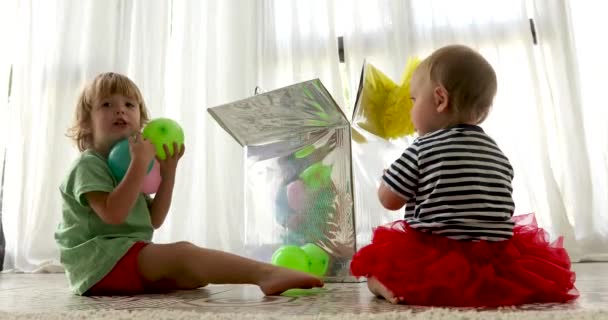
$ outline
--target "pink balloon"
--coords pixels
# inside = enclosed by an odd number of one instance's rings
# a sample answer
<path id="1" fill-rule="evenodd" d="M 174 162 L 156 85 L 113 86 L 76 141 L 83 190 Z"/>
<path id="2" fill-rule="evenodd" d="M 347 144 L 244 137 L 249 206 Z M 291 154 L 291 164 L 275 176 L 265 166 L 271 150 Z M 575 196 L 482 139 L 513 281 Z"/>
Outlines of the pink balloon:
<path id="1" fill-rule="evenodd" d="M 158 162 L 155 159 L 152 169 L 144 178 L 142 189 L 141 191 L 146 194 L 153 194 L 157 192 L 161 182 L 160 167 Z"/>
<path id="2" fill-rule="evenodd" d="M 310 199 L 309 193 L 306 186 L 302 180 L 297 180 L 287 185 L 287 200 L 289 207 L 293 210 L 297 212 L 302 212 L 304 209 L 306 204 Z"/>

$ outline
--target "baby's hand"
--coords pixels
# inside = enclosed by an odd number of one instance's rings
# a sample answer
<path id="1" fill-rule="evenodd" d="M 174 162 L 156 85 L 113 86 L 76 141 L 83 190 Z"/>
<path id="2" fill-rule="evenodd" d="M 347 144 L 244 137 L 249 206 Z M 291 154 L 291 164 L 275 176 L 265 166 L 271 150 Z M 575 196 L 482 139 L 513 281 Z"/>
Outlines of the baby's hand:
<path id="1" fill-rule="evenodd" d="M 154 159 L 155 151 L 154 145 L 150 141 L 143 138 L 140 133 L 136 133 L 136 134 L 129 138 L 129 145 L 131 157 L 133 162 L 141 162 L 145 164 L 149 163 Z"/>
<path id="2" fill-rule="evenodd" d="M 158 161 L 160 165 L 161 177 L 163 180 L 168 179 L 174 179 L 178 162 L 185 153 L 185 145 L 181 144 L 181 150 L 175 141 L 173 145 L 174 155 L 170 155 L 169 149 L 167 145 L 162 145 L 165 152 L 166 156 L 165 160 L 162 160 L 157 157 L 157 161 Z"/>

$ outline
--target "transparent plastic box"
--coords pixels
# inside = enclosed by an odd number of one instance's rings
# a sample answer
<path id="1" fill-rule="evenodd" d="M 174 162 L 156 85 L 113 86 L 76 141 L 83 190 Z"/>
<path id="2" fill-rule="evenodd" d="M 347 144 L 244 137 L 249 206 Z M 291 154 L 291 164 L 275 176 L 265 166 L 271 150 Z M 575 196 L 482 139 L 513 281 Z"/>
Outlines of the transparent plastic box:
<path id="1" fill-rule="evenodd" d="M 320 81 L 316 79 L 261 94 L 242 100 L 208 109 L 216 124 L 220 126 L 241 146 L 243 154 L 242 182 L 242 217 L 232 227 L 239 233 L 240 248 L 230 247 L 231 251 L 262 261 L 269 262 L 274 251 L 283 245 L 302 245 L 313 242 L 330 254 L 329 268 L 324 280 L 331 282 L 354 281 L 349 272 L 349 263 L 356 250 L 351 151 L 351 129 L 349 121 Z M 209 199 L 213 199 L 213 193 L 236 192 L 229 184 L 219 184 L 210 191 Z"/>

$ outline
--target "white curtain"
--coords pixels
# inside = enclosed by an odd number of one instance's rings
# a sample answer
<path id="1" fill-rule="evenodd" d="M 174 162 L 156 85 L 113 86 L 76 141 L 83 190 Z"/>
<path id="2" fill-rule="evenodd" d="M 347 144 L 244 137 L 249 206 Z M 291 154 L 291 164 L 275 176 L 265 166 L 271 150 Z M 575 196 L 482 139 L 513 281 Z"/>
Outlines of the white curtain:
<path id="1" fill-rule="evenodd" d="M 154 114 L 158 114 L 164 99 L 163 74 L 169 28 L 168 17 L 165 13 L 170 11 L 166 1 L 20 1 L 17 16 L 18 23 L 13 30 L 15 41 L 11 47 L 14 51 L 11 99 L 7 116 L 9 120 L 4 188 L 3 217 L 7 251 L 4 268 L 31 271 L 57 264 L 58 253 L 52 236 L 60 217 L 61 207 L 58 187 L 77 151 L 65 136 L 66 130 L 72 123 L 77 95 L 84 83 L 102 71 L 114 71 L 128 74 L 140 87 Z"/>
<path id="2" fill-rule="evenodd" d="M 334 94 L 334 98 L 340 106 L 344 107 L 338 57 L 338 42 L 335 30 L 334 16 L 341 13 L 334 11 L 333 1 L 317 0 L 275 1 L 267 0 L 262 2 L 259 11 L 260 19 L 258 27 L 259 47 L 258 73 L 259 84 L 262 89 L 267 91 L 299 82 L 319 78 L 327 89 Z"/>
<path id="3" fill-rule="evenodd" d="M 14 34 L 13 59 L 3 58 L 1 62 L 13 65 L 12 99 L 2 121 L 10 119 L 6 141 L 7 151 L 3 220 L 7 244 L 5 269 L 24 271 L 55 271 L 58 264 L 58 252 L 52 235 L 60 218 L 61 206 L 58 187 L 77 151 L 64 134 L 72 122 L 76 97 L 83 84 L 100 72 L 113 71 L 126 74 L 136 82 L 142 91 L 153 117 L 169 117 L 178 121 L 185 130 L 187 151 L 179 169 L 171 212 L 164 226 L 155 233 L 155 242 L 189 240 L 201 245 L 228 250 L 238 247 L 242 239 L 232 228 L 242 217 L 242 194 L 239 190 L 242 177 L 242 150 L 231 139 L 221 140 L 225 132 L 209 124 L 206 108 L 252 96 L 256 85 L 266 91 L 301 81 L 319 78 L 341 102 L 341 86 L 337 70 L 337 43 L 330 25 L 331 7 L 318 0 L 313 7 L 305 1 L 284 2 L 266 1 L 119 1 L 34 0 L 29 2 L 10 2 L 18 5 L 17 26 L 11 30 Z M 209 182 L 235 185 L 234 193 L 206 196 L 216 187 Z"/>
<path id="4" fill-rule="evenodd" d="M 4 164 L 4 157 L 8 131 L 8 105 L 9 85 L 13 50 L 0 50 L 0 176 L 2 175 Z M 0 3 L 0 42 L 6 44 L 10 44 L 14 43 L 14 35 L 12 31 L 15 29 L 17 7 L 17 3 L 13 1 L 4 1 Z M 0 184 L 0 190 L 3 188 Z M 0 214 L 1 216 L 1 207 Z"/>
<path id="5" fill-rule="evenodd" d="M 608 229 L 607 146 L 608 142 L 606 112 L 599 95 L 602 90 L 598 67 L 606 72 L 606 45 L 593 36 L 606 22 L 599 14 L 604 3 L 598 2 L 536 1 L 467 1 L 423 0 L 362 2 L 343 1 L 348 14 L 340 19 L 345 33 L 346 60 L 351 87 L 357 83 L 363 59 L 367 59 L 395 80 L 399 80 L 407 58 L 412 55 L 424 57 L 434 49 L 447 44 L 462 43 L 479 50 L 495 68 L 498 76 L 499 88 L 491 115 L 482 126 L 492 135 L 510 158 L 515 169 L 514 193 L 517 214 L 535 212 L 540 225 L 548 230 L 553 238 L 562 234 L 574 260 L 608 259 Z M 376 177 L 394 158 L 366 159 L 366 169 L 376 168 Z M 368 220 L 371 225 L 388 222 L 402 213 L 384 213 Z M 534 18 L 538 44 L 534 45 L 529 18 Z"/>
<path id="6" fill-rule="evenodd" d="M 535 15 L 539 23 L 540 42 L 544 40 L 541 60 L 546 62 L 546 77 L 554 103 L 552 128 L 561 128 L 548 134 L 559 137 L 551 159 L 563 159 L 563 163 L 558 175 L 558 180 L 568 215 L 568 222 L 572 223 L 582 260 L 608 260 L 608 110 L 602 101 L 604 76 L 608 71 L 608 43 L 597 38 L 597 31 L 608 29 L 608 22 L 602 13 L 608 11 L 608 4 L 602 1 L 570 1 L 546 2 L 538 0 L 535 3 Z"/>
<path id="7" fill-rule="evenodd" d="M 8 102 L 11 68 L 11 64 L 13 51 L 9 49 L 5 50 L 0 50 L 0 263 L 4 261 L 5 245 L 4 231 L 1 223 L 2 219 L 2 204 L 4 163 L 5 156 L 6 144 L 8 140 Z M 0 3 L 0 42 L 8 46 L 14 42 L 14 35 L 12 31 L 15 30 L 17 3 L 12 1 L 4 1 Z"/>
<path id="8" fill-rule="evenodd" d="M 524 159 L 516 159 L 521 153 L 518 136 L 525 136 L 528 140 L 538 134 L 537 126 L 530 124 L 523 130 L 514 130 L 514 123 L 524 121 L 534 123 L 536 116 L 536 104 L 534 72 L 531 66 L 534 62 L 528 54 L 532 47 L 532 40 L 524 1 L 461 1 L 457 2 L 438 0 L 424 1 L 420 0 L 367 2 L 369 1 L 356 1 L 342 21 L 345 37 L 346 64 L 350 80 L 357 79 L 363 60 L 370 62 L 396 81 L 400 81 L 408 57 L 416 56 L 422 59 L 441 46 L 457 43 L 465 44 L 481 52 L 495 68 L 499 79 L 499 91 L 493 111 L 484 126 L 510 157 L 516 170 L 515 199 L 519 213 L 535 211 L 528 200 L 529 188 L 526 184 L 530 181 L 541 184 L 546 180 L 542 177 L 533 177 L 524 173 L 529 170 L 534 172 L 530 159 L 541 160 L 529 150 Z M 372 143 L 356 147 L 362 157 L 355 164 L 358 171 L 371 175 L 374 179 L 362 181 L 366 187 L 358 188 L 363 190 L 377 188 L 382 170 L 398 157 L 403 149 L 403 141 L 395 141 L 389 147 L 385 141 L 378 141 L 379 147 L 374 147 Z M 358 229 L 364 231 L 376 225 L 386 223 L 400 217 L 403 213 L 382 211 L 375 199 L 367 197 L 359 190 L 358 199 L 364 209 L 382 214 L 358 219 Z M 369 156 L 369 149 L 391 150 L 378 156 Z M 529 117 L 518 116 L 532 113 Z M 370 240 L 365 236 L 362 241 Z M 357 85 L 352 80 L 350 85 Z M 533 146 L 525 146 L 532 150 Z M 536 167 L 542 166 L 537 162 Z M 539 218 L 543 218 L 541 211 Z"/>
<path id="9" fill-rule="evenodd" d="M 570 250 L 580 259 L 605 259 L 608 228 L 608 138 L 606 108 L 602 108 L 601 78 L 596 78 L 596 70 L 608 71 L 604 58 L 608 52 L 606 45 L 588 35 L 605 20 L 598 16 L 601 10 L 562 1 L 458 1 L 326 1 L 150 0 L 120 1 L 34 0 L 2 2 L 2 14 L 14 19 L 3 19 L 2 40 L 10 40 L 0 62 L 0 94 L 7 85 L 7 73 L 13 68 L 11 100 L 8 105 L 0 98 L 0 153 L 7 147 L 2 218 L 7 244 L 6 269 L 26 271 L 53 271 L 59 260 L 53 236 L 62 208 L 57 187 L 77 152 L 64 135 L 73 118 L 75 99 L 83 84 L 99 72 L 114 71 L 127 74 L 140 86 L 153 117 L 172 117 L 185 129 L 187 151 L 179 169 L 172 209 L 164 226 L 154 235 L 157 242 L 188 240 L 201 245 L 228 250 L 239 247 L 242 234 L 231 232 L 242 216 L 242 186 L 243 156 L 240 147 L 207 117 L 207 108 L 252 96 L 256 86 L 265 91 L 318 77 L 344 110 L 351 110 L 363 60 L 367 59 L 398 82 L 409 55 L 425 56 L 438 46 L 459 41 L 480 50 L 494 65 L 499 76 L 499 93 L 491 116 L 483 125 L 511 158 L 516 171 L 515 190 L 517 213 L 536 212 L 540 223 L 554 235 L 564 234 Z M 353 150 L 360 161 L 356 169 L 373 191 L 383 168 L 398 155 L 408 141 L 393 143 L 374 141 L 368 146 Z M 355 188 L 364 203 L 357 222 L 361 232 L 398 217 L 401 213 L 381 211 L 374 200 L 375 193 Z M 235 185 L 233 194 L 213 194 L 214 183 Z M 344 36 L 346 59 L 342 66 L 338 61 L 337 36 Z M 539 45 L 533 45 L 528 18 L 535 17 Z M 389 150 L 380 156 L 364 148 Z"/>
<path id="10" fill-rule="evenodd" d="M 173 1 L 171 21 L 171 32 L 168 47 L 167 67 L 163 75 L 166 95 L 163 111 L 155 114 L 163 114 L 178 121 L 186 132 L 186 153 L 179 167 L 172 207 L 164 226 L 155 233 L 155 241 L 162 242 L 184 240 L 216 248 L 226 248 L 229 244 L 238 240 L 238 234 L 230 233 L 231 221 L 237 221 L 240 210 L 238 202 L 239 193 L 208 195 L 216 186 L 207 182 L 232 184 L 239 179 L 241 149 L 229 140 L 219 143 L 218 138 L 223 132 L 216 127 L 209 126 L 210 121 L 207 117 L 207 108 L 253 95 L 256 84 L 256 57 L 257 47 L 255 26 L 258 19 L 255 14 L 256 2 L 228 1 Z M 235 172 L 225 168 L 236 168 Z"/>

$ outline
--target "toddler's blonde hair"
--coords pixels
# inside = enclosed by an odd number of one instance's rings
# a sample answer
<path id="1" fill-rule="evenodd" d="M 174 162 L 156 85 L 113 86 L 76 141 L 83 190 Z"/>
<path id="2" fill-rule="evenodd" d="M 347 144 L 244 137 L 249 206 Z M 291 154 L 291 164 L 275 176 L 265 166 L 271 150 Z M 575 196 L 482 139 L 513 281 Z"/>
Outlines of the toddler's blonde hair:
<path id="1" fill-rule="evenodd" d="M 497 90 L 497 78 L 493 68 L 482 55 L 467 46 L 459 45 L 450 45 L 440 48 L 434 52 L 420 64 L 417 71 L 426 72 L 432 82 L 442 85 L 448 92 L 450 109 L 454 119 L 454 124 L 472 122 L 478 124 L 484 121 L 489 113 Z"/>
<path id="2" fill-rule="evenodd" d="M 112 95 L 119 94 L 134 99 L 138 103 L 140 110 L 140 124 L 142 126 L 149 121 L 148 111 L 141 93 L 139 89 L 133 81 L 126 76 L 117 73 L 110 72 L 100 74 L 93 79 L 82 91 L 77 101 L 74 125 L 68 131 L 67 135 L 74 140 L 78 148 L 81 152 L 92 147 L 93 141 L 93 136 L 91 120 L 91 112 L 95 102 Z"/>

